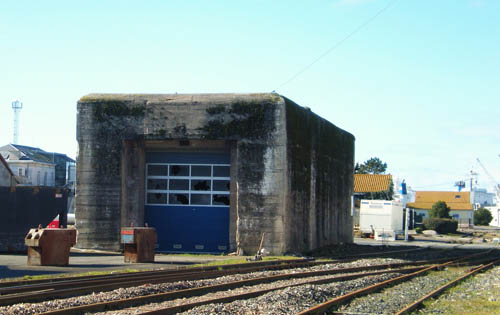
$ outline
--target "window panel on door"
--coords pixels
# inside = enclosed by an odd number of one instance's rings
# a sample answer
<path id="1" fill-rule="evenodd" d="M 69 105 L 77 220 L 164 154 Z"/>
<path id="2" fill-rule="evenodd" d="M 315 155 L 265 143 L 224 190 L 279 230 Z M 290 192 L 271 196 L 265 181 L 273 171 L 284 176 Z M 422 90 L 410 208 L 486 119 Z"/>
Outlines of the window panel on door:
<path id="1" fill-rule="evenodd" d="M 191 204 L 194 205 L 210 205 L 211 197 L 211 195 L 209 194 L 191 194 Z"/>
<path id="2" fill-rule="evenodd" d="M 189 176 L 189 165 L 171 165 L 170 168 L 170 176 Z"/>
<path id="3" fill-rule="evenodd" d="M 168 188 L 168 180 L 166 179 L 148 179 L 147 182 L 147 189 L 150 190 L 167 190 Z"/>
<path id="4" fill-rule="evenodd" d="M 213 183 L 213 191 L 229 191 L 230 189 L 230 181 L 228 180 L 214 180 Z"/>
<path id="5" fill-rule="evenodd" d="M 170 164 L 167 163 L 163 164 L 147 164 L 147 171 L 146 188 L 147 190 L 146 203 L 150 204 L 167 205 L 165 204 L 178 205 L 225 206 L 229 206 L 230 200 L 230 182 L 229 177 L 230 173 L 230 169 L 228 165 L 220 165 Z"/>
<path id="6" fill-rule="evenodd" d="M 191 190 L 196 191 L 210 191 L 211 189 L 211 181 L 208 179 L 192 179 L 191 182 Z"/>
<path id="7" fill-rule="evenodd" d="M 230 195 L 228 194 L 214 194 L 213 197 L 212 201 L 212 205 L 223 205 L 227 206 L 230 205 Z"/>
<path id="8" fill-rule="evenodd" d="M 213 176 L 216 177 L 230 177 L 229 166 L 214 166 L 213 169 Z"/>
<path id="9" fill-rule="evenodd" d="M 165 193 L 148 193 L 147 196 L 147 203 L 150 204 L 167 204 L 167 194 Z"/>
<path id="10" fill-rule="evenodd" d="M 188 205 L 189 203 L 189 194 L 179 193 L 170 193 L 169 196 L 169 204 Z"/>
<path id="11" fill-rule="evenodd" d="M 187 179 L 170 179 L 169 184 L 169 190 L 189 190 L 189 180 Z"/>
<path id="12" fill-rule="evenodd" d="M 211 166 L 192 165 L 191 168 L 191 176 L 194 177 L 211 177 Z"/>
<path id="13" fill-rule="evenodd" d="M 167 176 L 168 174 L 168 169 L 167 165 L 148 165 L 148 176 Z"/>

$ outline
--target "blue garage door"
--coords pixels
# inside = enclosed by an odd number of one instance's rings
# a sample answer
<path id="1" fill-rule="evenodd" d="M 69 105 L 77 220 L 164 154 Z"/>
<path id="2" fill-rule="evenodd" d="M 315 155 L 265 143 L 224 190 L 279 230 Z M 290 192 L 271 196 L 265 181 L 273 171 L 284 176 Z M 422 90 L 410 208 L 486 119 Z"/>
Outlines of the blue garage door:
<path id="1" fill-rule="evenodd" d="M 230 189 L 230 172 L 229 155 L 225 153 L 179 153 L 151 152 L 146 154 L 146 191 L 145 222 L 157 229 L 159 250 L 165 252 L 195 252 L 216 253 L 227 252 L 229 248 L 229 211 Z"/>

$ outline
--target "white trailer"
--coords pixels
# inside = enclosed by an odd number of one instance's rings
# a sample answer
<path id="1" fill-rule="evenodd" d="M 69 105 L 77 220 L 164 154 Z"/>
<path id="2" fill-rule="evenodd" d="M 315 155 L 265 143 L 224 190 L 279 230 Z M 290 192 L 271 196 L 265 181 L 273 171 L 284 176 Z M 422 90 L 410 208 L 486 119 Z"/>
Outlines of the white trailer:
<path id="1" fill-rule="evenodd" d="M 496 206 L 491 206 L 493 207 L 484 207 L 491 212 L 492 216 L 493 217 L 491 223 L 490 221 L 489 225 L 492 226 L 500 227 L 500 207 Z"/>
<path id="2" fill-rule="evenodd" d="M 404 229 L 403 223 L 404 219 L 403 204 L 397 201 L 377 200 L 361 200 L 360 207 L 360 231 L 363 233 L 374 233 L 375 237 L 382 234 L 386 237 L 395 239 L 395 235 L 403 233 Z"/>

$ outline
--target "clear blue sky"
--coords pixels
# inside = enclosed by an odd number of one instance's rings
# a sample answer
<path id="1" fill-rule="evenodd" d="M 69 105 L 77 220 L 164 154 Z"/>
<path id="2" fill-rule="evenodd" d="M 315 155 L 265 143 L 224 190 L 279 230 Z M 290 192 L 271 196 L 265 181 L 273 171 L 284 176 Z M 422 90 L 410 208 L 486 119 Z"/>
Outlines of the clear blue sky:
<path id="1" fill-rule="evenodd" d="M 19 98 L 24 104 L 20 119 L 20 143 L 75 156 L 77 148 L 76 135 L 76 102 L 81 96 L 95 92 L 136 93 L 269 92 L 275 90 L 355 135 L 357 163 L 376 156 L 388 163 L 390 173 L 406 180 L 411 187 L 420 190 L 454 190 L 453 182 L 464 178 L 473 165 L 479 174 L 479 185 L 491 190 L 492 184 L 474 160 L 479 157 L 495 178 L 500 181 L 500 124 L 500 0 L 390 0 L 232 1 L 48 1 L 0 1 L 0 144 L 12 143 L 13 117 L 11 102 Z M 390 7 L 358 32 L 289 83 L 282 84 L 391 3 Z"/>

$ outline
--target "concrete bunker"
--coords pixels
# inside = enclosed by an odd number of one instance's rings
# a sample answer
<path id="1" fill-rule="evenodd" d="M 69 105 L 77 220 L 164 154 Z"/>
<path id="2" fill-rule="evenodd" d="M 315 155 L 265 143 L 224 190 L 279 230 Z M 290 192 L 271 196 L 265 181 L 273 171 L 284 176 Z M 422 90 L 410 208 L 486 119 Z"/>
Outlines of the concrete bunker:
<path id="1" fill-rule="evenodd" d="M 158 250 L 168 252 L 236 252 L 254 255 L 265 232 L 264 248 L 271 253 L 301 252 L 327 245 L 353 241 L 352 227 L 351 198 L 353 192 L 354 136 L 281 95 L 268 93 L 264 94 L 205 94 L 177 95 L 93 94 L 82 97 L 78 102 L 77 137 L 79 145 L 76 194 L 76 225 L 79 232 L 77 247 L 116 250 L 120 247 L 120 226 L 142 226 L 146 223 L 158 230 Z"/>

